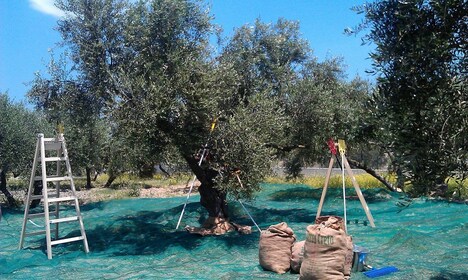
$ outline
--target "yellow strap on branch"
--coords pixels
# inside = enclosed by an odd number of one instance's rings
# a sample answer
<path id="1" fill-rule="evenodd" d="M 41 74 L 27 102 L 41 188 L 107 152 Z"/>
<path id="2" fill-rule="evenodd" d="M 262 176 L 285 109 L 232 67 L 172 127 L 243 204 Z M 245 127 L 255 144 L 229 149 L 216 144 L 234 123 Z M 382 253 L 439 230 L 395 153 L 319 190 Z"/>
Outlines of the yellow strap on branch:
<path id="1" fill-rule="evenodd" d="M 214 128 L 215 129 L 218 118 L 215 118 L 212 123 L 211 126 L 210 132 L 213 132 Z"/>

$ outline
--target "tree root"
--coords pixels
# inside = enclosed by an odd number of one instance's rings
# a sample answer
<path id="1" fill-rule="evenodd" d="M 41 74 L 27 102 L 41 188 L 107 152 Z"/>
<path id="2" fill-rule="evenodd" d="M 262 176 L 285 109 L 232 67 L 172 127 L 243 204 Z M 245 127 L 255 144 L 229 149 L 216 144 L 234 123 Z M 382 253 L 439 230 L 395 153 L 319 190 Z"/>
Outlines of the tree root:
<path id="1" fill-rule="evenodd" d="M 217 235 L 222 235 L 228 232 L 236 231 L 242 234 L 249 234 L 252 232 L 250 226 L 240 225 L 231 222 L 227 219 L 215 217 L 210 217 L 203 223 L 202 227 L 198 227 L 186 226 L 185 228 L 189 233 L 193 234 L 197 234 L 202 236 Z"/>

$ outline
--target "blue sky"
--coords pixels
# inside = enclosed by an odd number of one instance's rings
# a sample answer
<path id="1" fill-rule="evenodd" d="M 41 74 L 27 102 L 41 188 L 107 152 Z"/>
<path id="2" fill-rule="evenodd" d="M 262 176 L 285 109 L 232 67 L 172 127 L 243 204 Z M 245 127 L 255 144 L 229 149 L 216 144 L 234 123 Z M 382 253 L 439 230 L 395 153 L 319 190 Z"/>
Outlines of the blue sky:
<path id="1" fill-rule="evenodd" d="M 370 69 L 371 62 L 368 58 L 368 53 L 372 50 L 369 45 L 361 46 L 361 36 L 348 36 L 343 33 L 345 28 L 357 26 L 363 17 L 350 10 L 352 6 L 362 4 L 365 0 L 335 0 L 331 1 L 321 0 L 205 0 L 210 6 L 215 18 L 214 22 L 221 26 L 224 30 L 223 35 L 228 36 L 232 34 L 234 29 L 245 24 L 254 23 L 256 18 L 260 18 L 263 22 L 274 22 L 281 17 L 291 20 L 299 20 L 303 37 L 308 40 L 315 56 L 321 61 L 328 57 L 343 57 L 344 63 L 348 66 L 347 70 L 348 77 L 352 78 L 358 75 L 366 79 L 373 80 L 365 71 Z M 25 95 L 30 86 L 24 84 L 33 80 L 35 71 L 45 72 L 45 66 L 50 56 L 49 49 L 58 49 L 57 44 L 61 39 L 59 33 L 54 30 L 58 18 L 63 14 L 53 6 L 53 0 L 0 0 L 0 92 L 8 91 L 9 96 L 16 101 L 26 101 Z"/>

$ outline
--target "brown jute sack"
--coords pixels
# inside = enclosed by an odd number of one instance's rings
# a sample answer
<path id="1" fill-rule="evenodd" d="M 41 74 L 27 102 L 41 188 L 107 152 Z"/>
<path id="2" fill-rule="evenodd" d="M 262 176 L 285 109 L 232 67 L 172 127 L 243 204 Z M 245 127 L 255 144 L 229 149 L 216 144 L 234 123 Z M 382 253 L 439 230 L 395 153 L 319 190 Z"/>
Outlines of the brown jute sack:
<path id="1" fill-rule="evenodd" d="M 336 230 L 340 230 L 345 231 L 345 227 L 344 222 L 342 218 L 338 216 L 319 216 L 321 217 L 317 217 L 315 221 L 315 224 L 321 224 L 325 225 L 325 226 Z"/>
<path id="2" fill-rule="evenodd" d="M 259 245 L 259 264 L 266 270 L 273 271 L 280 274 L 285 273 L 290 269 L 291 249 L 296 238 L 292 229 L 284 222 L 279 224 L 270 226 L 269 228 L 261 233 Z"/>
<path id="3" fill-rule="evenodd" d="M 346 236 L 347 242 L 346 253 L 344 270 L 343 272 L 346 280 L 347 279 L 350 278 L 351 274 L 352 265 L 353 257 L 353 244 L 352 237 L 348 235 Z"/>
<path id="4" fill-rule="evenodd" d="M 294 273 L 298 273 L 300 272 L 300 268 L 303 260 L 304 252 L 304 247 L 305 241 L 301 241 L 294 243 L 294 244 L 292 248 L 291 262 L 291 272 Z"/>
<path id="5" fill-rule="evenodd" d="M 344 221 L 341 217 L 337 216 L 321 216 L 316 218 L 315 223 L 316 224 L 322 224 L 332 229 L 345 231 L 345 226 Z M 344 272 L 345 278 L 350 277 L 352 265 L 353 255 L 353 246 L 352 237 L 348 235 L 347 236 L 347 249 L 345 261 Z"/>
<path id="6" fill-rule="evenodd" d="M 304 259 L 301 266 L 300 275 L 300 280 L 318 279 L 341 280 L 349 278 L 349 269 L 344 267 L 352 261 L 348 259 L 350 247 L 352 255 L 352 242 L 350 237 L 341 229 L 344 225 L 341 218 L 337 217 L 330 217 L 317 224 L 307 226 L 306 239 L 304 247 Z M 348 275 L 344 275 L 346 271 Z"/>

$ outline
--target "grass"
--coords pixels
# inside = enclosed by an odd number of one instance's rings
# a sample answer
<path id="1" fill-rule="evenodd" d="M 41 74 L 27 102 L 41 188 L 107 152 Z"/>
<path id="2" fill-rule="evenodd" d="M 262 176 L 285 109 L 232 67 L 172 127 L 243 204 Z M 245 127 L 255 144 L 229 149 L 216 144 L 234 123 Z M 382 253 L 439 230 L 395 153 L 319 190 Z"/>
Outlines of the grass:
<path id="1" fill-rule="evenodd" d="M 463 181 L 456 180 L 453 178 L 449 178 L 447 182 L 446 182 L 448 186 L 448 190 L 447 193 L 454 197 L 461 199 L 465 199 L 468 198 L 468 178 Z"/>
<path id="2" fill-rule="evenodd" d="M 273 183 L 302 184 L 317 188 L 318 187 L 323 187 L 325 182 L 325 176 L 309 176 L 290 180 L 288 180 L 283 177 L 268 177 L 266 180 L 267 183 Z M 448 188 L 444 197 L 463 200 L 468 198 L 468 180 L 461 181 L 450 178 L 446 182 Z M 368 174 L 357 174 L 355 178 L 361 189 L 386 188 L 380 181 Z M 342 179 L 341 175 L 335 175 L 330 177 L 328 187 L 333 188 L 342 188 Z M 385 175 L 385 179 L 392 184 L 396 183 L 396 177 L 393 175 Z M 349 188 L 353 186 L 350 178 L 346 175 L 345 180 L 345 186 Z M 407 184 L 405 187 L 406 191 L 411 191 L 411 184 Z"/>
<path id="3" fill-rule="evenodd" d="M 185 173 L 178 173 L 174 174 L 170 177 L 164 176 L 160 174 L 156 174 L 151 178 L 141 178 L 135 175 L 127 173 L 124 173 L 117 178 L 112 184 L 111 188 L 115 189 L 126 188 L 132 187 L 134 185 L 138 185 L 142 188 L 160 187 L 164 187 L 168 186 L 186 184 L 190 180 L 192 175 Z M 94 183 L 97 187 L 104 186 L 108 179 L 109 178 L 107 174 L 100 174 Z M 86 182 L 83 178 L 82 186 L 84 187 Z"/>
<path id="4" fill-rule="evenodd" d="M 139 192 L 142 188 L 163 187 L 169 187 L 173 185 L 185 185 L 190 178 L 190 174 L 176 174 L 170 177 L 163 176 L 158 174 L 153 176 L 152 178 L 140 178 L 135 175 L 126 173 L 117 177 L 109 188 L 103 188 L 109 178 L 108 174 L 100 174 L 95 181 L 92 181 L 93 189 L 102 189 L 102 194 L 106 195 L 112 192 L 123 193 L 125 190 L 129 192 L 130 196 L 135 197 L 139 196 Z M 83 190 L 86 186 L 86 178 L 82 177 L 75 177 L 74 180 L 75 186 L 77 190 Z M 16 179 L 18 181 L 17 185 L 27 190 L 26 180 Z"/>
<path id="5" fill-rule="evenodd" d="M 170 177 L 164 176 L 160 174 L 156 174 L 151 178 L 139 178 L 138 176 L 131 174 L 123 174 L 114 181 L 110 188 L 103 188 L 109 177 L 107 174 L 101 174 L 97 177 L 96 181 L 92 181 L 93 188 L 86 192 L 85 196 L 92 201 L 100 201 L 126 198 L 133 197 L 139 197 L 142 190 L 154 187 L 163 188 L 167 188 L 174 185 L 186 185 L 188 181 L 192 179 L 192 174 L 186 173 L 182 173 L 178 174 L 174 174 Z M 24 195 L 27 191 L 29 184 L 29 177 L 16 177 L 18 178 L 9 177 L 7 183 L 8 190 L 12 191 L 16 199 L 22 201 Z M 86 189 L 86 178 L 82 177 L 74 177 L 75 186 L 78 191 Z M 61 183 L 61 189 L 66 190 L 70 188 L 69 184 Z M 5 201 L 4 195 L 0 192 L 0 203 Z"/>
<path id="6" fill-rule="evenodd" d="M 325 182 L 325 176 L 308 176 L 291 180 L 287 180 L 281 177 L 271 177 L 267 178 L 266 182 L 271 183 L 283 183 L 304 184 L 313 187 L 323 187 Z M 370 175 L 368 174 L 360 174 L 355 176 L 355 178 L 361 188 L 365 189 L 374 188 L 385 188 L 385 186 L 379 181 Z M 343 183 L 341 175 L 334 175 L 330 177 L 328 187 L 335 188 L 341 188 Z M 350 177 L 346 176 L 345 179 L 345 185 L 348 187 L 352 186 L 352 182 Z M 390 177 L 390 183 L 392 180 Z"/>
<path id="7" fill-rule="evenodd" d="M 20 190 L 27 190 L 29 185 L 29 177 L 28 179 L 24 179 L 20 177 L 18 177 L 14 178 L 12 177 L 7 179 L 7 187 L 8 189 L 13 191 Z"/>
<path id="8" fill-rule="evenodd" d="M 179 173 L 169 177 L 157 174 L 150 178 L 140 178 L 136 175 L 125 173 L 118 177 L 111 186 L 111 188 L 103 188 L 109 177 L 107 174 L 102 174 L 97 177 L 97 180 L 92 182 L 93 185 L 92 194 L 97 201 L 112 199 L 120 199 L 128 197 L 139 197 L 141 190 L 154 187 L 169 187 L 175 185 L 187 185 L 193 175 L 189 173 Z M 310 176 L 289 180 L 282 177 L 276 176 L 266 178 L 265 182 L 270 183 L 302 184 L 317 188 L 323 187 L 325 182 L 325 176 Z M 466 199 L 468 196 L 468 179 L 461 182 L 454 179 L 447 180 L 448 189 L 445 196 L 457 199 Z M 383 184 L 369 174 L 359 174 L 354 177 L 362 189 L 385 188 Z M 29 182 L 29 178 L 10 178 L 8 181 L 8 189 L 14 191 L 27 190 Z M 335 175 L 330 178 L 328 186 L 331 188 L 342 188 L 342 179 L 341 175 Z M 85 189 L 86 184 L 86 179 L 82 177 L 76 177 L 75 182 L 77 190 Z M 351 179 L 345 175 L 345 186 L 352 187 Z M 395 183 L 395 176 L 387 175 L 386 178 L 390 183 Z M 411 189 L 409 184 L 406 189 Z"/>
<path id="9" fill-rule="evenodd" d="M 126 173 L 117 177 L 110 188 L 103 188 L 109 177 L 107 174 L 102 174 L 97 177 L 96 181 L 92 182 L 94 187 L 92 190 L 93 194 L 93 201 L 98 201 L 116 199 L 121 199 L 131 197 L 139 197 L 142 189 L 146 189 L 154 187 L 169 187 L 175 185 L 185 185 L 191 178 L 191 174 L 173 174 L 173 176 L 169 177 L 157 174 L 150 178 L 140 178 L 135 175 Z M 78 178 L 75 182 L 77 189 L 84 189 L 86 185 L 86 178 Z"/>

